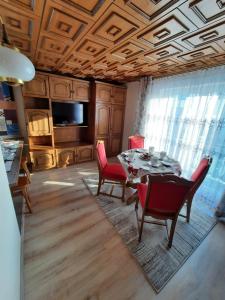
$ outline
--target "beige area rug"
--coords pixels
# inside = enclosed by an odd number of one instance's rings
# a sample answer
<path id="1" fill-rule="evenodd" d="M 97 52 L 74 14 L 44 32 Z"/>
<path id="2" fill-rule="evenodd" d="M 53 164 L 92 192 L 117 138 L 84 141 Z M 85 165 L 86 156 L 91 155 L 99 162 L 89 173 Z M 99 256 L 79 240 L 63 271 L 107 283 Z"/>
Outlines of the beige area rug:
<path id="1" fill-rule="evenodd" d="M 168 242 L 165 228 L 161 226 L 150 224 L 144 224 L 144 228 L 142 237 L 142 241 L 138 244 L 138 238 L 137 223 L 134 208 L 134 203 L 127 205 L 123 203 L 118 199 L 101 194 L 95 199 L 110 221 L 141 267 L 154 290 L 157 294 L 167 283 L 197 248 L 212 229 L 216 223 L 216 219 L 209 215 L 202 209 L 193 205 L 190 224 L 186 223 L 184 218 L 180 217 L 177 223 L 176 230 L 174 237 L 172 249 L 168 250 L 167 245 Z M 85 183 L 92 195 L 96 196 L 98 182 L 98 178 L 89 178 L 84 178 Z M 122 191 L 119 185 L 115 185 L 113 192 L 114 195 L 121 195 Z M 110 192 L 111 188 L 111 184 L 105 184 L 102 189 L 103 192 Z"/>

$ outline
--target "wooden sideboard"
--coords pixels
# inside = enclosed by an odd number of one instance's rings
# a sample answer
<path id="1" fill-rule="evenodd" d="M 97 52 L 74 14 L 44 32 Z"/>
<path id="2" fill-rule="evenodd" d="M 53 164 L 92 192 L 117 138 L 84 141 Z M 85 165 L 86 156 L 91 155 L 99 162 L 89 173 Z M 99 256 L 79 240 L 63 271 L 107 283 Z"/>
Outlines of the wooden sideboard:
<path id="1" fill-rule="evenodd" d="M 126 98 L 126 87 L 100 82 L 92 82 L 46 73 L 36 72 L 36 76 L 32 81 L 25 84 L 23 88 L 24 104 L 30 155 L 34 170 L 42 170 L 57 167 L 64 167 L 94 159 L 94 151 L 96 140 L 100 139 L 105 141 L 107 156 L 115 156 L 121 151 L 124 117 Z M 88 106 L 88 126 L 69 126 L 61 127 L 53 125 L 52 104 L 54 101 L 59 102 L 73 102 L 86 103 Z"/>

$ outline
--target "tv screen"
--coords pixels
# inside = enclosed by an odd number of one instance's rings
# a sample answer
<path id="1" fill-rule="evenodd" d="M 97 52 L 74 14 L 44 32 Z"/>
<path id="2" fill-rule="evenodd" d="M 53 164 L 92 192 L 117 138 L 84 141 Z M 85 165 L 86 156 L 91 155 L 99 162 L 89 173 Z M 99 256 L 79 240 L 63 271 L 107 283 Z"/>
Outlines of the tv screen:
<path id="1" fill-rule="evenodd" d="M 84 109 L 84 104 L 82 103 L 76 103 L 56 102 L 52 102 L 52 106 L 53 120 L 54 125 L 73 125 L 71 124 L 78 125 L 84 125 L 87 113 L 85 112 L 86 110 L 86 106 Z"/>

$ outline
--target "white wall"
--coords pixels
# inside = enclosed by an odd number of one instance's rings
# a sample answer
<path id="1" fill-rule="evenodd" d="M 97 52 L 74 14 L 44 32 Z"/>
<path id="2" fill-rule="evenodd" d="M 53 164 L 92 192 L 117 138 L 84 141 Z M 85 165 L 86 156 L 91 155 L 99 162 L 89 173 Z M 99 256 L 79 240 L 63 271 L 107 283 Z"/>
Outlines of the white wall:
<path id="1" fill-rule="evenodd" d="M 15 213 L 10 192 L 2 154 L 0 146 L 0 300 L 20 300 L 20 246 L 21 248 L 20 239 L 20 235 Z"/>
<path id="2" fill-rule="evenodd" d="M 135 134 L 134 129 L 136 115 L 137 107 L 139 99 L 140 87 L 140 82 L 138 81 L 134 81 L 136 82 L 131 82 L 127 84 L 127 99 L 125 113 L 124 130 L 123 134 L 123 138 L 122 149 L 126 150 L 128 146 L 128 137 L 133 134 Z"/>

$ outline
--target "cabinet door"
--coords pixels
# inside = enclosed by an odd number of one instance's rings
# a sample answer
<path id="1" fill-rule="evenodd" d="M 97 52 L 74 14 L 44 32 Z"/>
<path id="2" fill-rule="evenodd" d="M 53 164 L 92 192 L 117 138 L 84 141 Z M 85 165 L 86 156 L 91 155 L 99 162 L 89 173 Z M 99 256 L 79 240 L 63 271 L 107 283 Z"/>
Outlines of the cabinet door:
<path id="1" fill-rule="evenodd" d="M 52 119 L 51 112 L 48 110 L 43 110 L 27 109 L 26 112 L 26 118 L 28 131 L 28 135 L 31 136 L 38 136 L 51 135 L 53 130 Z"/>
<path id="2" fill-rule="evenodd" d="M 76 100 L 89 101 L 89 83 L 87 82 L 83 82 L 74 80 L 73 83 L 73 99 Z"/>
<path id="3" fill-rule="evenodd" d="M 104 104 L 97 104 L 96 107 L 96 135 L 104 137 L 105 135 L 106 137 L 109 135 L 110 129 L 110 105 Z"/>
<path id="4" fill-rule="evenodd" d="M 110 141 L 110 151 L 109 155 L 111 156 L 115 156 L 119 154 L 121 151 L 121 140 L 122 142 L 121 136 L 111 136 Z"/>
<path id="5" fill-rule="evenodd" d="M 33 169 L 36 170 L 41 170 L 48 169 L 52 168 L 56 166 L 55 151 L 53 150 L 44 150 L 42 151 L 31 151 L 30 154 L 31 161 L 33 164 Z"/>
<path id="6" fill-rule="evenodd" d="M 117 134 L 122 136 L 123 132 L 124 113 L 124 106 L 116 105 L 112 105 L 111 112 L 111 134 L 113 135 Z"/>
<path id="7" fill-rule="evenodd" d="M 88 161 L 92 160 L 93 158 L 93 146 L 91 145 L 89 146 L 80 146 L 76 148 L 76 154 L 77 160 L 76 158 L 77 163 Z"/>
<path id="8" fill-rule="evenodd" d="M 117 87 L 113 87 L 112 98 L 112 103 L 119 104 L 120 104 L 124 105 L 126 101 L 126 89 L 124 88 Z"/>
<path id="9" fill-rule="evenodd" d="M 33 80 L 29 82 L 26 82 L 23 87 L 23 95 L 25 96 L 29 96 L 43 98 L 48 98 L 49 96 L 49 88 L 48 77 L 47 75 L 37 74 Z"/>
<path id="10" fill-rule="evenodd" d="M 97 101 L 106 102 L 110 103 L 111 102 L 112 90 L 112 86 L 104 84 L 98 84 L 97 82 L 96 87 L 96 99 Z"/>
<path id="11" fill-rule="evenodd" d="M 54 99 L 65 100 L 72 100 L 72 80 L 58 77 L 51 76 L 50 79 L 50 98 Z"/>
<path id="12" fill-rule="evenodd" d="M 76 157 L 75 153 L 75 149 L 73 148 L 68 148 L 64 149 L 56 149 L 57 165 L 57 167 L 66 167 L 67 165 L 71 165 L 75 164 Z"/>

